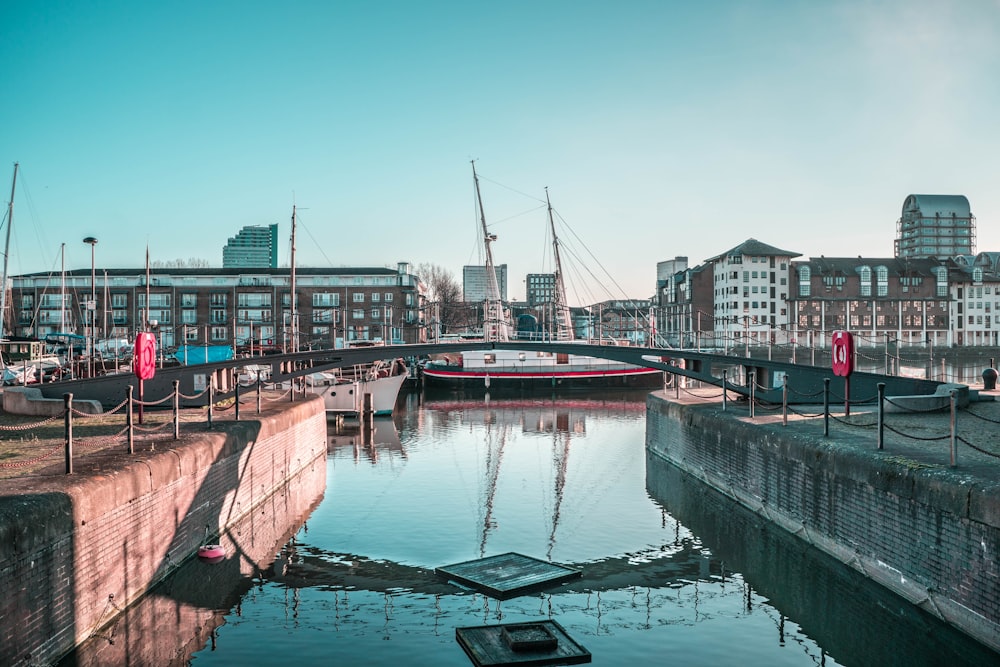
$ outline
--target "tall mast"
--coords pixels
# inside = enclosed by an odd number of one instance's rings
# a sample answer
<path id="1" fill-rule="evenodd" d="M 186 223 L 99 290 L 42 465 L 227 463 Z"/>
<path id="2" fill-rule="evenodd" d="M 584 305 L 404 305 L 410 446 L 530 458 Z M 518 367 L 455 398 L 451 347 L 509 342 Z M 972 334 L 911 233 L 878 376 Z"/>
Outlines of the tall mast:
<path id="1" fill-rule="evenodd" d="M 60 311 L 60 333 L 66 333 L 65 318 L 65 305 L 66 295 L 65 272 L 65 243 L 61 243 L 61 268 Z"/>
<path id="2" fill-rule="evenodd" d="M 296 207 L 293 203 L 293 208 L 291 220 L 291 267 L 290 276 L 291 304 L 290 302 L 292 343 L 291 350 L 293 353 L 298 351 L 296 287 Z"/>
<path id="3" fill-rule="evenodd" d="M 9 247 L 13 214 L 13 205 L 18 168 L 19 164 L 15 162 L 10 199 L 8 207 L 7 225 L 2 274 L 2 278 L 0 278 L 0 339 L 4 338 L 4 321 L 6 313 L 7 280 L 8 270 Z"/>
<path id="4" fill-rule="evenodd" d="M 555 274 L 555 339 L 561 341 L 574 339 L 574 333 L 565 288 L 561 264 L 559 245 L 554 224 L 553 213 L 549 197 L 548 188 L 545 188 L 548 216 L 552 238 Z"/>
<path id="5" fill-rule="evenodd" d="M 486 297 L 484 317 L 484 340 L 509 341 L 509 326 L 505 317 L 490 244 L 497 239 L 496 235 L 489 233 L 487 228 L 480 190 L 478 177 L 476 173 L 474 161 L 472 161 L 472 167 L 485 251 L 487 292 Z"/>

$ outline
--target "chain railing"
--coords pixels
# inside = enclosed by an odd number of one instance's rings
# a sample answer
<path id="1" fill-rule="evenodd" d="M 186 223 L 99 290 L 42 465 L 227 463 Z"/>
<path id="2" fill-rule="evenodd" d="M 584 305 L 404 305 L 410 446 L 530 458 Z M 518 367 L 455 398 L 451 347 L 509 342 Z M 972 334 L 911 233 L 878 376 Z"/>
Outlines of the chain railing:
<path id="1" fill-rule="evenodd" d="M 722 397 L 722 411 L 728 410 L 728 394 L 731 388 L 746 396 L 748 415 L 751 420 L 755 419 L 757 410 L 774 414 L 780 411 L 783 426 L 787 426 L 789 412 L 807 419 L 824 418 L 824 437 L 830 437 L 830 420 L 845 427 L 866 430 L 876 429 L 876 449 L 885 449 L 885 431 L 889 432 L 901 438 L 921 442 L 939 442 L 947 440 L 950 444 L 949 458 L 951 467 L 958 467 L 958 443 L 962 444 L 979 453 L 994 458 L 1000 458 L 1000 453 L 958 435 L 958 413 L 957 392 L 952 390 L 947 397 L 950 414 L 948 428 L 933 434 L 924 434 L 908 431 L 902 423 L 886 424 L 886 407 L 892 407 L 897 414 L 925 415 L 942 413 L 943 405 L 915 406 L 896 398 L 885 397 L 885 383 L 877 383 L 877 393 L 873 396 L 846 401 L 830 389 L 830 378 L 824 378 L 824 389 L 814 392 L 798 392 L 789 384 L 787 375 L 783 378 L 780 405 L 772 400 L 762 399 L 757 396 L 757 389 L 768 391 L 775 389 L 758 383 L 754 371 L 747 373 L 747 386 L 731 385 L 728 380 L 728 371 L 723 370 L 721 381 L 702 380 L 703 383 L 723 388 L 721 392 L 710 396 L 703 395 L 684 389 L 686 395 L 707 400 Z M 823 395 L 822 412 L 810 412 L 795 408 L 789 404 L 789 394 L 809 398 Z M 873 419 L 860 419 L 858 414 L 852 419 L 848 408 L 853 405 L 872 405 L 876 406 L 874 414 L 866 412 L 862 415 L 872 415 Z M 992 424 L 1000 424 L 1000 419 L 994 419 L 967 409 L 966 414 Z M 830 406 L 831 397 L 843 404 L 845 408 L 842 414 L 832 413 Z"/>
<path id="2" fill-rule="evenodd" d="M 11 425 L 0 425 L 0 434 L 34 431 L 59 420 L 63 421 L 63 447 L 66 474 L 73 474 L 74 449 L 101 450 L 126 442 L 128 454 L 134 454 L 137 433 L 150 443 L 150 449 L 154 450 L 157 436 L 167 435 L 167 439 L 179 440 L 181 422 L 187 425 L 205 424 L 208 430 L 212 430 L 214 412 L 232 412 L 234 421 L 240 421 L 241 391 L 252 387 L 255 391 L 256 414 L 261 414 L 262 404 L 287 400 L 296 401 L 296 394 L 305 395 L 305 384 L 296 389 L 294 382 L 279 395 L 264 395 L 265 383 L 259 380 L 249 384 L 235 383 L 233 392 L 216 395 L 212 381 L 203 391 L 188 396 L 179 391 L 179 382 L 175 380 L 172 392 L 157 400 L 140 400 L 134 397 L 134 387 L 129 384 L 124 400 L 109 410 L 89 413 L 74 406 L 72 393 L 63 394 L 64 407 L 61 412 L 38 421 Z M 118 415 L 125 415 L 125 426 L 114 432 L 80 438 L 74 434 L 74 427 L 95 420 L 112 418 Z M 0 469 L 26 468 L 52 458 L 60 448 L 59 444 L 41 446 L 27 458 L 14 461 L 0 462 Z M 171 419 L 154 424 L 143 424 L 143 408 L 161 406 L 172 400 Z M 207 409 L 204 417 L 200 413 L 182 412 L 180 405 L 181 399 L 192 402 L 207 395 Z M 280 385 L 270 384 L 269 394 L 280 389 Z M 133 415 L 137 408 L 141 419 L 136 423 Z M 87 424 L 90 430 L 95 429 L 95 424 Z"/>

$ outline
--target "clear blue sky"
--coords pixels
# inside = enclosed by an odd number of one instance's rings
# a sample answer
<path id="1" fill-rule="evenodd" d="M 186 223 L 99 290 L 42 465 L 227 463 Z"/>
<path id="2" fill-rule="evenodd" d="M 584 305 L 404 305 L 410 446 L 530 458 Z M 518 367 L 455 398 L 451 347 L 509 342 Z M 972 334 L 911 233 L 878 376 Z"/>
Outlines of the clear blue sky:
<path id="1" fill-rule="evenodd" d="M 808 2 L 530 1 L 115 2 L 3 0 L 0 9 L 3 102 L 0 108 L 0 189 L 7 202 L 14 161 L 21 162 L 9 266 L 12 273 L 58 270 L 64 242 L 67 268 L 90 268 L 90 249 L 81 238 L 97 236 L 97 268 L 142 267 L 147 243 L 154 260 L 199 258 L 221 267 L 222 246 L 243 226 L 279 223 L 285 265 L 292 204 L 300 206 L 299 266 L 393 266 L 399 261 L 440 263 L 460 278 L 462 265 L 481 263 L 469 160 L 476 158 L 497 262 L 510 265 L 510 297 L 522 297 L 524 273 L 548 270 L 544 209 L 537 208 L 548 185 L 555 209 L 630 297 L 647 297 L 654 291 L 656 262 L 684 254 L 695 264 L 751 237 L 804 254 L 889 256 L 903 199 L 910 193 L 965 194 L 978 220 L 978 250 L 1000 250 L 1000 103 L 1000 4 L 997 0 Z"/>

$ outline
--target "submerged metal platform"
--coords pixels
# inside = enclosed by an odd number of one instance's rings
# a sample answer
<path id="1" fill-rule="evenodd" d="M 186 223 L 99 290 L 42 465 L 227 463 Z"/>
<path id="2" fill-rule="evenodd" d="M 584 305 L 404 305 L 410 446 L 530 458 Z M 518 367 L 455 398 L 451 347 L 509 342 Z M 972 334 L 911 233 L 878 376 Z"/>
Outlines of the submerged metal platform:
<path id="1" fill-rule="evenodd" d="M 552 563 L 512 552 L 436 568 L 435 572 L 440 576 L 501 600 L 524 594 L 531 591 L 543 589 L 582 576 L 581 570 Z"/>
<path id="2" fill-rule="evenodd" d="M 507 665 L 525 666 L 582 664 L 591 662 L 591 653 L 572 639 L 558 623 L 552 620 L 537 621 L 483 626 L 456 628 L 456 638 L 476 667 L 497 667 Z"/>

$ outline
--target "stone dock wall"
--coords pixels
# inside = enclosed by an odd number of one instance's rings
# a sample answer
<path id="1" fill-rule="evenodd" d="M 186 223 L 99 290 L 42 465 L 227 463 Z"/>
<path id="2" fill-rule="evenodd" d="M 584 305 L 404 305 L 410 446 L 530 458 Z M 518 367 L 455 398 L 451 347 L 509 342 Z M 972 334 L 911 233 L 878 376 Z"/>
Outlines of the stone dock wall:
<path id="1" fill-rule="evenodd" d="M 646 448 L 762 516 L 999 652 L 1000 646 L 1000 482 L 984 480 L 944 466 L 917 464 L 905 457 L 874 449 L 868 442 L 861 446 L 777 423 L 757 423 L 722 410 L 718 403 L 687 403 L 672 401 L 659 391 L 648 398 Z"/>
<path id="2" fill-rule="evenodd" d="M 231 545 L 244 541 L 232 533 L 241 522 L 276 496 L 288 498 L 290 481 L 303 474 L 309 479 L 325 478 L 326 424 L 323 400 L 315 398 L 293 403 L 281 403 L 259 415 L 174 442 L 158 442 L 154 451 L 137 452 L 134 458 L 99 474 L 21 479 L 5 484 L 0 497 L 0 664 L 50 664 L 86 640 L 198 552 L 198 547 L 208 541 Z M 243 558 L 240 553 L 226 553 L 230 558 Z"/>

